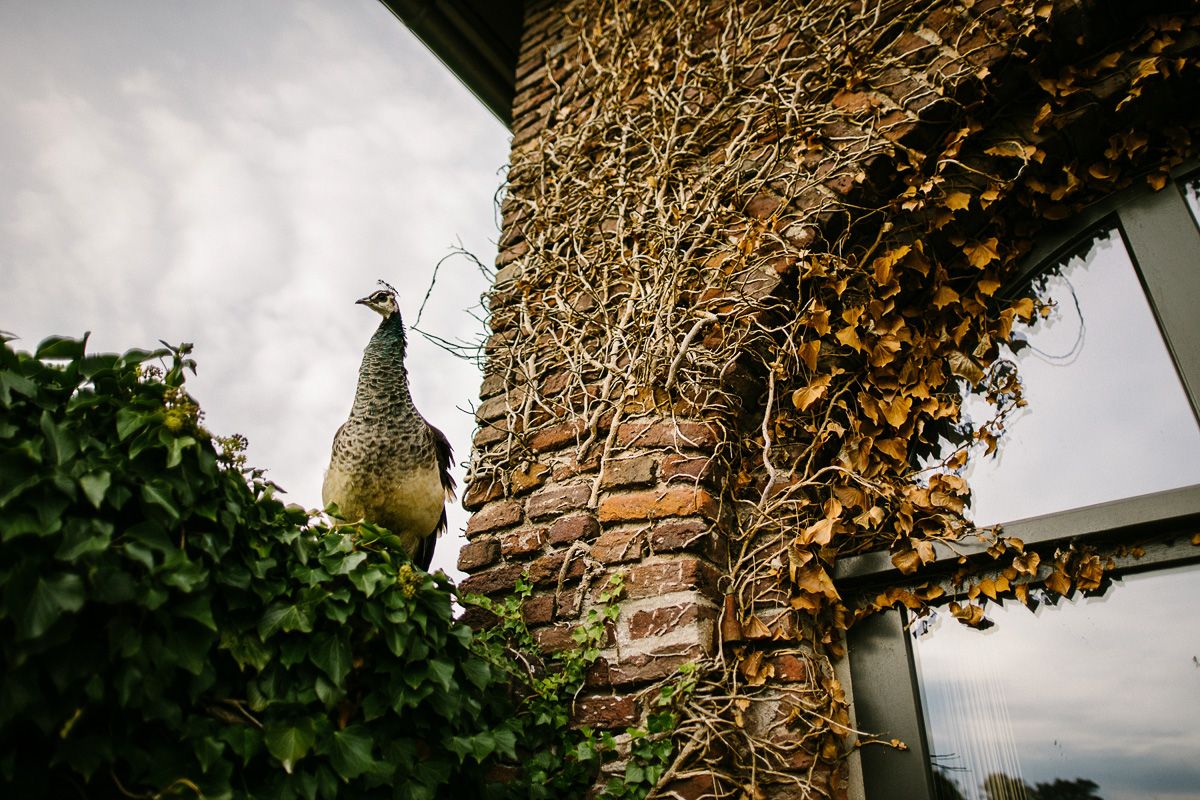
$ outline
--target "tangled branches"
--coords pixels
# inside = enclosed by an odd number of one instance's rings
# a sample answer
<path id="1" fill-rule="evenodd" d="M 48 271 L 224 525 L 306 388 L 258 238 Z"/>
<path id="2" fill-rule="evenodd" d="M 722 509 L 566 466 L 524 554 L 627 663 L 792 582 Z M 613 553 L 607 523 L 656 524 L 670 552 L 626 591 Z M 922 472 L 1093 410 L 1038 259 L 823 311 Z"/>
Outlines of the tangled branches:
<path id="1" fill-rule="evenodd" d="M 997 424 L 966 434 L 959 424 L 963 390 L 983 392 L 998 405 L 998 420 L 1023 401 L 1013 371 L 993 368 L 1017 320 L 1032 322 L 1042 309 L 1034 298 L 1000 292 L 1042 224 L 1183 156 L 1191 139 L 1171 130 L 1145 133 L 1136 148 L 1112 145 L 1104 169 L 1081 169 L 1076 132 L 1102 89 L 1116 131 L 1135 110 L 1117 105 L 1112 80 L 1139 92 L 1153 82 L 1137 58 L 1187 44 L 1180 28 L 1154 21 L 1134 44 L 1089 56 L 1064 76 L 1052 59 L 1050 9 L 1003 1 L 979 12 L 948 2 L 771 3 L 586 0 L 549 13 L 544 82 L 524 114 L 534 121 L 517 132 L 509 175 L 503 264 L 492 299 L 488 370 L 505 384 L 473 465 L 473 481 L 489 480 L 509 494 L 552 468 L 541 461 L 546 450 L 570 440 L 579 471 L 596 470 L 590 502 L 594 507 L 624 419 L 652 414 L 702 420 L 725 432 L 712 455 L 723 466 L 719 520 L 726 538 L 724 648 L 689 701 L 678 758 L 659 785 L 693 774 L 717 775 L 719 796 L 773 782 L 824 797 L 850 728 L 844 697 L 828 660 L 853 617 L 829 575 L 838 557 L 886 546 L 905 573 L 933 559 L 934 544 L 966 534 L 969 487 L 959 473 L 971 442 L 996 437 Z M 1158 78 L 1178 79 L 1186 65 L 1164 60 Z"/>

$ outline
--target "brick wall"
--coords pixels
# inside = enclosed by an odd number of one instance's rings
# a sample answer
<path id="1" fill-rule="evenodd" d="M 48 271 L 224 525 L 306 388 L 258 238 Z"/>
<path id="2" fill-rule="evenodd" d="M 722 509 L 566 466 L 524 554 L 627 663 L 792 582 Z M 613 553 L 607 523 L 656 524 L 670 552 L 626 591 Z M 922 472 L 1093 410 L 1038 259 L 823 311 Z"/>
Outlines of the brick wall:
<path id="1" fill-rule="evenodd" d="M 796 264 L 825 249 L 860 247 L 880 235 L 880 207 L 899 214 L 916 189 L 896 168 L 915 149 L 943 141 L 968 116 L 995 120 L 995 141 L 1027 141 L 1077 157 L 1104 149 L 1104 138 L 1089 137 L 1087 115 L 1035 135 L 1039 104 L 1030 93 L 1034 64 L 1072 63 L 1130 30 L 1110 4 L 1080 2 L 1033 6 L 990 0 L 842 4 L 771 13 L 771 4 L 683 3 L 692 39 L 646 38 L 621 10 L 598 2 L 529 2 L 517 75 L 511 163 L 490 317 L 491 329 L 466 506 L 473 513 L 459 560 L 465 591 L 502 596 L 525 574 L 536 589 L 523 608 L 527 621 L 545 648 L 567 646 L 570 630 L 616 570 L 626 575 L 618 622 L 576 708 L 578 723 L 619 730 L 642 719 L 641 691 L 686 662 L 703 662 L 747 690 L 746 701 L 719 707 L 729 727 L 768 745 L 753 797 L 847 797 L 845 705 L 829 656 L 838 650 L 837 630 L 785 584 L 789 519 L 761 525 L 762 500 L 798 478 L 763 462 L 763 439 L 771 435 L 766 353 L 779 320 L 794 316 L 804 295 Z M 664 780 L 663 793 L 680 797 L 726 797 L 747 783 L 756 756 L 733 747 Z M 707 124 L 705 110 L 722 104 L 734 110 L 713 140 L 648 168 L 656 133 L 670 126 Z M 732 153 L 748 178 L 724 188 L 703 225 L 689 216 L 690 202 L 678 187 L 700 186 Z M 708 60 L 719 60 L 721 47 L 738 49 L 736 80 L 687 83 L 669 65 L 705 46 Z M 1027 245 L 1047 204 L 1012 202 L 1004 223 Z M 736 108 L 771 107 L 771 126 L 739 128 Z M 581 149 L 579 131 L 607 106 L 621 111 Z M 607 35 L 644 58 L 624 62 L 619 47 L 600 57 L 588 48 Z M 596 197 L 611 199 L 611 212 L 577 214 L 573 198 L 596 209 Z M 683 256 L 661 244 L 690 225 L 704 228 L 676 242 Z M 823 71 L 838 72 L 841 84 L 831 89 L 819 80 Z M 801 104 L 819 105 L 819 117 L 790 112 Z M 829 345 L 820 343 L 810 359 L 825 364 Z M 978 161 L 962 180 L 996 166 Z M 780 398 L 799 385 L 770 383 Z M 751 266 L 731 274 L 730 258 Z M 838 463 L 836 450 L 817 467 Z M 820 16 L 821 32 L 803 24 Z M 663 200 L 666 183 L 680 192 Z"/>

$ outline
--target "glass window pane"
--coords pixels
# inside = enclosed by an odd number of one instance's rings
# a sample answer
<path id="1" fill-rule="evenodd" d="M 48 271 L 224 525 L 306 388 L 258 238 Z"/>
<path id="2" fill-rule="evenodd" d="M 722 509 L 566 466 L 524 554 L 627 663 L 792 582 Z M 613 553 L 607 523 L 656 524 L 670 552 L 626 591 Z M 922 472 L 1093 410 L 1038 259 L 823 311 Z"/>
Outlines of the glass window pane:
<path id="1" fill-rule="evenodd" d="M 1191 614 L 1200 604 L 1200 565 L 1132 576 L 1116 583 L 1104 597 L 1078 598 L 1032 612 L 1020 606 L 993 607 L 988 614 L 997 624 L 986 631 L 970 630 L 943 612 L 914 643 L 932 760 L 943 800 L 1200 800 L 1200 630 Z"/>
<path id="2" fill-rule="evenodd" d="M 1056 303 L 1049 318 L 1014 330 L 1029 346 L 1001 354 L 1017 363 L 1028 405 L 1009 418 L 995 457 L 985 456 L 981 445 L 974 453 L 965 473 L 974 490 L 973 519 L 983 526 L 1141 494 L 1200 483 L 1200 430 L 1120 235 L 1110 231 L 1096 239 L 1085 254 L 1072 257 L 1045 277 L 1041 296 Z M 963 406 L 975 426 L 989 421 L 995 409 L 974 395 Z"/>
<path id="3" fill-rule="evenodd" d="M 1198 225 L 1200 225 L 1200 175 L 1193 175 L 1182 181 L 1182 190 L 1187 204 Z"/>

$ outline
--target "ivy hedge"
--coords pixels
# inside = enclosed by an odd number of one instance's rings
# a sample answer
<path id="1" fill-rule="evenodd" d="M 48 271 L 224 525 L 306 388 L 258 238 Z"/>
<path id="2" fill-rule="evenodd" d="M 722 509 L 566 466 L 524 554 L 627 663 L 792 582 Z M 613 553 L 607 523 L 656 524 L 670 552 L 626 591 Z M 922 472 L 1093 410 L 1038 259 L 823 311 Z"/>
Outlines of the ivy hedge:
<path id="1" fill-rule="evenodd" d="M 85 338 L 48 338 L 31 354 L 0 348 L 0 661 L 0 780 L 5 796 L 335 798 L 552 797 L 577 795 L 594 781 L 605 742 L 569 727 L 569 704 L 603 631 L 602 617 L 579 629 L 580 649 L 531 673 L 505 654 L 522 629 L 517 601 L 490 609 L 508 620 L 480 636 L 453 618 L 454 588 L 445 577 L 417 570 L 388 543 L 389 533 L 367 525 L 330 526 L 297 506 L 284 506 L 261 471 L 244 469 L 240 437 L 214 441 L 202 426 L 200 410 L 183 389 L 189 347 L 90 356 Z"/>

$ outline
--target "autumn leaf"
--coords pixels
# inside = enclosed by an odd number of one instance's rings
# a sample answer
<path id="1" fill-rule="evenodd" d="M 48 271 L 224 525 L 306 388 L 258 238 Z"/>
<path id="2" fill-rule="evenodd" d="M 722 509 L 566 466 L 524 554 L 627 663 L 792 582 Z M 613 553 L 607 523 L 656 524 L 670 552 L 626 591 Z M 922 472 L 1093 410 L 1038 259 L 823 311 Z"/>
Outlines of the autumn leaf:
<path id="1" fill-rule="evenodd" d="M 968 258 L 968 262 L 978 269 L 982 269 L 992 262 L 999 259 L 998 247 L 999 243 L 997 237 L 990 237 L 984 241 L 966 245 L 963 249 Z"/>
<path id="2" fill-rule="evenodd" d="M 748 639 L 761 639 L 770 638 L 771 634 L 770 629 L 756 616 L 751 614 L 748 620 L 742 625 L 743 636 Z"/>
<path id="3" fill-rule="evenodd" d="M 1017 317 L 1026 322 L 1032 320 L 1035 307 L 1032 298 L 1025 297 L 1014 303 L 1011 307 Z"/>
<path id="4" fill-rule="evenodd" d="M 817 366 L 817 361 L 820 350 L 820 344 L 819 340 L 811 340 L 800 345 L 798 352 L 800 357 L 810 371 L 815 371 Z"/>
<path id="5" fill-rule="evenodd" d="M 984 617 L 984 612 L 982 607 L 974 604 L 961 605 L 955 601 L 950 604 L 951 614 L 962 622 L 972 627 L 983 627 L 986 621 Z"/>
<path id="6" fill-rule="evenodd" d="M 825 518 L 807 527 L 797 538 L 801 544 L 817 544 L 821 546 L 828 545 L 832 539 L 832 533 L 835 519 L 831 518 Z"/>
<path id="7" fill-rule="evenodd" d="M 821 376 L 807 386 L 793 392 L 791 400 L 794 406 L 801 411 L 805 411 L 825 395 L 832 380 L 832 375 L 827 374 Z"/>
<path id="8" fill-rule="evenodd" d="M 864 351 L 866 348 L 858 335 L 857 328 L 848 326 L 840 330 L 835 336 L 841 343 L 858 351 Z"/>
<path id="9" fill-rule="evenodd" d="M 807 315 L 807 319 L 802 320 L 820 336 L 828 334 L 830 330 L 830 312 L 826 309 L 815 309 Z"/>
<path id="10" fill-rule="evenodd" d="M 948 194 L 945 198 L 945 206 L 953 210 L 964 210 L 968 208 L 970 204 L 971 197 L 968 193 L 960 191 L 955 191 Z"/>
<path id="11" fill-rule="evenodd" d="M 948 363 L 952 373 L 967 380 L 972 385 L 978 385 L 984 378 L 984 372 L 971 357 L 959 351 L 952 351 L 948 357 Z"/>
<path id="12" fill-rule="evenodd" d="M 1016 140 L 1007 140 L 999 143 L 984 150 L 985 154 L 1003 157 L 1019 158 L 1026 161 L 1036 158 L 1038 152 L 1036 147 Z"/>
<path id="13" fill-rule="evenodd" d="M 906 244 L 888 251 L 874 260 L 872 264 L 876 282 L 882 285 L 890 282 L 894 266 L 912 250 L 911 245 Z"/>
<path id="14" fill-rule="evenodd" d="M 908 418 L 912 403 L 911 398 L 903 396 L 897 396 L 891 403 L 881 406 L 884 416 L 891 425 L 896 428 L 900 428 Z"/>
<path id="15" fill-rule="evenodd" d="M 1012 563 L 1014 568 L 1020 573 L 1028 575 L 1033 575 L 1036 573 L 1040 560 L 1039 554 L 1032 551 L 1015 558 Z"/>
<path id="16" fill-rule="evenodd" d="M 909 549 L 895 553 L 891 556 L 891 560 L 894 566 L 903 574 L 911 574 L 915 572 L 921 564 L 921 558 L 915 549 Z"/>
<path id="17" fill-rule="evenodd" d="M 952 288 L 943 283 L 938 289 L 933 298 L 932 303 L 935 308 L 941 309 L 950 304 L 956 302 L 960 299 L 960 295 Z"/>
<path id="18" fill-rule="evenodd" d="M 907 443 L 902 438 L 876 439 L 875 446 L 876 449 L 888 455 L 900 463 L 907 463 L 908 457 L 908 452 Z"/>
<path id="19" fill-rule="evenodd" d="M 986 296 L 992 296 L 1002 285 L 1001 281 L 993 279 L 985 279 L 978 280 L 977 287 L 979 292 Z"/>
<path id="20" fill-rule="evenodd" d="M 1046 579 L 1045 584 L 1048 589 L 1060 595 L 1066 595 L 1070 592 L 1071 586 L 1071 580 L 1065 573 L 1057 569 Z"/>
<path id="21" fill-rule="evenodd" d="M 824 569 L 817 563 L 813 562 L 797 572 L 795 583 L 799 589 L 810 594 L 824 597 L 830 600 L 838 600 L 840 597 L 831 579 Z"/>

